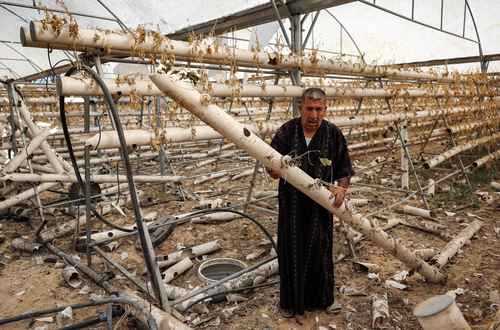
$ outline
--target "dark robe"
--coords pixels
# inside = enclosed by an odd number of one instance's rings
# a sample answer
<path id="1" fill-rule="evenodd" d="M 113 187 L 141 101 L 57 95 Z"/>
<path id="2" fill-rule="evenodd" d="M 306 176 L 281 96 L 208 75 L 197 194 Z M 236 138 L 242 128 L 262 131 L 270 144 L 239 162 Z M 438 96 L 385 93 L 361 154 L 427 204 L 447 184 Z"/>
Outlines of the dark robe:
<path id="1" fill-rule="evenodd" d="M 284 179 L 280 179 L 279 186 L 278 253 L 280 277 L 280 307 L 296 314 L 303 314 L 305 310 L 324 309 L 333 303 L 334 278 L 333 265 L 333 226 L 331 213 L 289 184 Z M 348 153 L 346 141 L 340 129 L 324 119 L 307 147 L 300 119 L 296 118 L 286 123 L 278 130 L 271 143 L 273 148 L 282 154 L 294 157 L 302 155 L 299 160 L 300 168 L 314 178 L 320 178 L 327 182 L 333 182 L 337 180 L 354 174 Z"/>

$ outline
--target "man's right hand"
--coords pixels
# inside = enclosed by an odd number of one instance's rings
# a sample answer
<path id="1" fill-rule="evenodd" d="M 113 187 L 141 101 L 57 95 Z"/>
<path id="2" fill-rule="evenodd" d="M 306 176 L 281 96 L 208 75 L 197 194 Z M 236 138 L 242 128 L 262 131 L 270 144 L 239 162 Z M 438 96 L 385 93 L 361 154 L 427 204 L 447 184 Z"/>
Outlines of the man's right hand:
<path id="1" fill-rule="evenodd" d="M 334 208 L 339 208 L 342 204 L 344 201 L 346 192 L 346 188 L 339 186 L 335 186 L 331 185 L 329 188 L 333 198 L 334 198 L 334 203 L 333 201 L 332 205 Z"/>

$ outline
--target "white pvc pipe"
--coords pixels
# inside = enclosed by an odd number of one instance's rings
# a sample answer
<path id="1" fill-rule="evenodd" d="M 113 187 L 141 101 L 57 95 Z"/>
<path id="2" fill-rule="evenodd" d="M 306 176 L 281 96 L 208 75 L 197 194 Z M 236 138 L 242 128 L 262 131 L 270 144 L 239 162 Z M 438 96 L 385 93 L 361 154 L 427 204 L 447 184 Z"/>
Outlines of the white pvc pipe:
<path id="1" fill-rule="evenodd" d="M 193 266 L 193 264 L 190 258 L 189 257 L 185 257 L 185 258 L 178 262 L 162 273 L 163 282 L 166 283 L 170 283 L 170 282 L 181 274 L 185 272 Z"/>
<path id="2" fill-rule="evenodd" d="M 192 223 L 196 223 L 200 224 L 205 223 L 210 223 L 225 222 L 233 220 L 241 216 L 238 216 L 240 215 L 230 212 L 216 212 L 218 213 L 205 214 L 198 217 L 193 218 L 189 221 Z"/>
<path id="3" fill-rule="evenodd" d="M 0 177 L 0 181 L 25 182 L 71 182 L 73 183 L 78 182 L 75 175 L 57 174 L 40 174 L 18 173 L 8 174 Z M 140 183 L 157 183 L 180 182 L 186 177 L 180 176 L 170 176 L 148 175 L 134 175 L 134 181 Z M 118 181 L 123 182 L 127 182 L 127 177 L 124 175 L 91 175 L 91 182 L 102 183 L 114 183 Z"/>
<path id="4" fill-rule="evenodd" d="M 424 209 L 419 208 L 408 205 L 402 205 L 404 206 L 400 206 L 401 211 L 406 214 L 423 217 L 430 219 L 434 219 L 434 215 L 430 210 Z"/>
<path id="5" fill-rule="evenodd" d="M 46 97 L 26 97 L 22 100 L 27 104 L 34 105 L 41 105 L 58 104 L 59 100 L 55 97 L 48 96 Z M 1 98 L 0 99 L 0 104 L 9 104 L 9 99 L 5 97 Z"/>
<path id="6" fill-rule="evenodd" d="M 442 89 L 435 90 L 414 88 L 391 89 L 387 88 L 383 89 L 379 88 L 359 88 L 347 86 L 319 86 L 314 86 L 324 90 L 327 97 L 344 98 L 361 98 L 374 97 L 378 98 L 407 97 L 452 97 L 469 96 L 473 94 L 466 90 L 446 92 Z M 215 97 L 301 97 L 304 90 L 310 86 L 305 87 L 290 85 L 263 85 L 259 86 L 250 84 L 231 86 L 223 84 L 211 84 L 209 95 Z M 149 78 L 139 74 L 132 74 L 114 79 L 105 79 L 104 81 L 108 88 L 111 94 L 122 95 L 157 96 L 162 96 L 161 92 L 149 79 Z M 92 79 L 77 77 L 57 76 L 57 95 L 72 96 L 99 96 L 103 95 L 101 89 Z"/>
<path id="7" fill-rule="evenodd" d="M 460 249 L 467 243 L 482 226 L 483 222 L 476 220 L 471 223 L 464 229 L 444 247 L 439 254 L 434 257 L 433 259 L 440 269 L 441 268 L 448 263 L 453 256 L 457 254 Z"/>
<path id="8" fill-rule="evenodd" d="M 35 190 L 34 188 L 30 188 L 16 195 L 6 199 L 2 201 L 0 201 L 0 210 L 3 210 L 15 205 L 21 202 L 31 198 L 35 196 Z M 44 183 L 37 187 L 36 186 L 36 191 L 38 194 L 42 192 L 52 188 L 58 185 L 58 183 Z"/>
<path id="9" fill-rule="evenodd" d="M 210 173 L 197 179 L 193 182 L 194 185 L 198 185 L 215 179 L 223 177 L 229 174 L 228 171 L 220 171 L 222 172 L 214 173 Z"/>
<path id="10" fill-rule="evenodd" d="M 160 134 L 160 141 L 167 143 L 176 143 L 190 141 L 222 138 L 222 135 L 209 126 L 193 126 L 188 128 L 176 127 L 170 127 L 163 130 Z M 85 143 L 90 146 L 103 149 L 106 148 L 116 148 L 120 147 L 118 137 L 115 131 L 106 131 L 89 138 Z M 146 130 L 124 130 L 127 146 L 137 145 L 138 146 L 151 144 L 156 138 L 154 132 Z M 266 123 L 261 123 L 249 124 L 245 126 L 250 130 L 266 137 L 276 131 L 279 126 L 277 123 Z"/>
<path id="11" fill-rule="evenodd" d="M 410 250 L 398 243 L 378 227 L 374 227 L 370 221 L 358 214 L 354 214 L 346 208 L 344 203 L 338 208 L 333 207 L 331 194 L 328 189 L 324 187 L 302 170 L 291 163 L 289 157 L 284 157 L 261 139 L 216 106 L 204 102 L 202 97 L 197 91 L 184 89 L 166 75 L 151 75 L 152 81 L 167 95 L 173 98 L 182 106 L 194 114 L 209 125 L 219 131 L 227 138 L 258 160 L 265 166 L 277 172 L 292 185 L 345 222 L 353 226 L 379 245 L 411 267 L 416 269 L 430 281 L 439 282 L 445 278 L 437 269 L 431 266 L 413 254 Z"/>
<path id="12" fill-rule="evenodd" d="M 66 163 L 63 160 L 59 159 L 46 140 L 41 142 L 41 147 L 48 159 L 51 165 L 57 173 L 65 172 L 62 164 Z M 31 116 L 29 112 L 26 108 L 23 102 L 18 108 L 20 116 L 23 120 L 27 126 L 32 136 L 36 136 L 41 134 L 41 129 L 32 121 Z M 70 168 L 72 167 L 69 164 L 66 165 Z"/>
<path id="13" fill-rule="evenodd" d="M 127 53 L 130 56 L 139 53 L 172 55 L 179 59 L 185 59 L 209 63 L 227 63 L 234 60 L 236 65 L 249 65 L 263 68 L 286 69 L 293 69 L 300 68 L 305 71 L 312 72 L 383 77 L 403 79 L 413 79 L 451 81 L 446 75 L 429 72 L 417 72 L 408 70 L 391 68 L 387 66 L 374 66 L 358 63 L 351 63 L 320 58 L 291 55 L 249 51 L 225 46 L 216 47 L 205 42 L 190 43 L 176 40 L 170 40 L 158 34 L 147 31 L 143 42 L 137 42 L 136 37 L 128 33 L 107 30 L 79 28 L 77 39 L 73 37 L 68 24 L 63 25 L 60 31 L 55 31 L 49 26 L 45 30 L 41 22 L 31 21 L 29 27 L 30 37 L 26 37 L 26 31 L 21 28 L 21 40 L 24 45 L 27 39 L 31 39 L 37 46 L 50 43 L 52 49 L 82 49 L 95 50 L 96 48 Z"/>
<path id="14" fill-rule="evenodd" d="M 15 156 L 5 167 L 3 171 L 5 173 L 11 173 L 17 170 L 19 166 L 21 166 L 25 161 L 34 151 L 38 149 L 42 142 L 44 142 L 51 134 L 55 133 L 56 129 L 48 129 L 43 131 L 32 139 L 30 143 L 25 149 L 23 148 L 20 153 Z"/>
<path id="15" fill-rule="evenodd" d="M 116 131 L 108 131 L 97 134 L 85 141 L 85 144 L 99 149 L 112 148 L 116 148 L 120 147 L 118 136 Z M 136 146 L 150 145 L 154 138 L 154 132 L 145 130 L 125 130 L 125 138 L 127 146 L 138 145 Z"/>
<path id="16" fill-rule="evenodd" d="M 491 161 L 495 161 L 498 158 L 500 158 L 500 149 L 499 149 L 494 152 L 478 159 L 473 162 L 472 165 L 474 167 L 480 167 L 487 163 Z"/>
<path id="17" fill-rule="evenodd" d="M 231 179 L 232 181 L 237 180 L 244 177 L 252 175 L 254 171 L 254 168 L 250 168 L 250 169 L 245 170 L 231 177 Z"/>
<path id="18" fill-rule="evenodd" d="M 472 109 L 464 107 L 455 107 L 455 108 L 440 110 L 428 110 L 418 111 L 414 113 L 399 113 L 383 115 L 371 115 L 348 117 L 334 117 L 333 122 L 340 127 L 350 127 L 376 123 L 383 123 L 406 119 L 411 120 L 417 120 L 442 115 L 461 114 L 459 113 L 478 111 L 478 109 Z M 221 134 L 209 126 L 193 126 L 188 128 L 176 127 L 170 127 L 161 132 L 162 137 L 161 140 L 167 143 L 173 143 L 190 141 L 222 138 Z M 85 144 L 100 148 L 116 148 L 120 147 L 117 135 L 114 131 L 107 131 L 95 135 L 87 140 Z M 124 132 L 127 145 L 150 145 L 156 137 L 153 132 L 145 130 L 130 130 Z M 257 132 L 262 136 L 268 136 L 272 134 L 281 126 L 282 122 L 257 122 L 259 123 L 247 124 L 244 126 L 253 132 Z"/>
<path id="19" fill-rule="evenodd" d="M 434 167 L 448 159 L 460 153 L 484 144 L 495 141 L 500 138 L 500 132 L 495 134 L 487 136 L 480 138 L 468 143 L 456 146 L 437 156 L 425 162 L 423 165 L 426 169 L 430 169 Z"/>
<path id="20" fill-rule="evenodd" d="M 157 256 L 157 261 L 160 268 L 171 266 L 186 257 L 192 258 L 212 253 L 220 249 L 221 246 L 218 240 L 215 240 L 188 248 L 173 252 L 167 255 L 163 256 Z"/>

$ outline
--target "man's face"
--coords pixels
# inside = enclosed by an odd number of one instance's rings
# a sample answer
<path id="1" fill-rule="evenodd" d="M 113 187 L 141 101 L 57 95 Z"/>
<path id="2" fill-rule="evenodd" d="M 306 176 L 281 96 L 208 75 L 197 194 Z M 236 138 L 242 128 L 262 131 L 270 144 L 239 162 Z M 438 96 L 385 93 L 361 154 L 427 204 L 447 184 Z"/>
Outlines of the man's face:
<path id="1" fill-rule="evenodd" d="M 316 131 L 320 127 L 321 123 L 324 118 L 326 114 L 326 100 L 318 100 L 310 99 L 306 98 L 302 103 L 300 109 L 301 119 L 301 123 L 304 130 L 309 132 Z"/>

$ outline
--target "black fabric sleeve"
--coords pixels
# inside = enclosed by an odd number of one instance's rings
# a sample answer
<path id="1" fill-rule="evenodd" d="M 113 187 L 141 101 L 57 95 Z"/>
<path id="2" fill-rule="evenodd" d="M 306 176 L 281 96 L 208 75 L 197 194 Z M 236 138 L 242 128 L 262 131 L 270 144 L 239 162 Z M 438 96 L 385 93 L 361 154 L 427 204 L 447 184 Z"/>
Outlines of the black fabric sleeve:
<path id="1" fill-rule="evenodd" d="M 352 176 L 355 174 L 352 165 L 349 155 L 347 143 L 345 138 L 340 130 L 336 128 L 335 138 L 333 142 L 334 154 L 334 158 L 333 167 L 334 165 L 333 174 L 333 181 L 346 177 Z"/>

